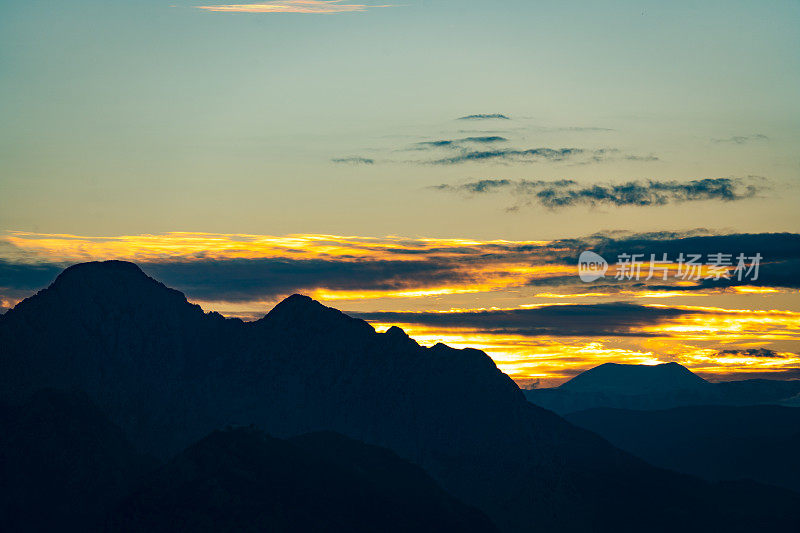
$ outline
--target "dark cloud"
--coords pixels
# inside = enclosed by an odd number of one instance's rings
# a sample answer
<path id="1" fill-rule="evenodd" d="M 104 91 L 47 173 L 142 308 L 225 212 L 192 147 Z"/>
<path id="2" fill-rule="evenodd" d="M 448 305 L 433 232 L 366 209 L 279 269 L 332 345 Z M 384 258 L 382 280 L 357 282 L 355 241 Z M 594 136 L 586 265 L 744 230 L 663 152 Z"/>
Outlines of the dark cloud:
<path id="1" fill-rule="evenodd" d="M 658 261 L 666 254 L 668 260 L 675 261 L 681 253 L 687 257 L 691 254 L 700 255 L 703 262 L 707 262 L 710 254 L 728 254 L 735 266 L 738 255 L 743 255 L 748 265 L 756 255 L 761 256 L 757 279 L 745 276 L 741 280 L 736 277 L 698 280 L 695 285 L 668 285 L 656 280 L 647 283 L 635 284 L 628 282 L 617 282 L 608 288 L 611 293 L 615 288 L 661 290 L 665 291 L 722 290 L 737 286 L 746 286 L 795 289 L 800 288 L 800 234 L 790 233 L 737 234 L 717 235 L 697 235 L 692 232 L 660 232 L 654 233 L 625 235 L 599 234 L 580 239 L 566 239 L 551 243 L 551 248 L 565 250 L 549 256 L 557 263 L 577 264 L 579 251 L 592 250 L 602 256 L 611 264 L 616 262 L 620 254 L 641 254 L 645 261 L 649 261 L 652 254 Z"/>
<path id="2" fill-rule="evenodd" d="M 467 137 L 459 140 L 462 142 L 475 143 L 488 143 L 505 142 L 509 139 L 499 136 L 477 136 L 475 137 Z"/>
<path id="3" fill-rule="evenodd" d="M 761 358 L 779 358 L 784 356 L 774 350 L 766 348 L 751 348 L 749 349 L 728 349 L 719 351 L 718 354 L 724 356 L 731 356 L 729 355 L 737 356 Z"/>
<path id="4" fill-rule="evenodd" d="M 436 141 L 428 141 L 420 142 L 416 143 L 416 146 L 426 148 L 432 148 L 449 147 L 454 145 L 456 141 L 452 140 L 438 140 Z"/>
<path id="5" fill-rule="evenodd" d="M 735 201 L 754 197 L 757 193 L 765 188 L 763 185 L 732 178 L 706 178 L 686 182 L 650 180 L 613 184 L 580 185 L 574 180 L 541 181 L 496 179 L 480 180 L 454 185 L 436 185 L 433 189 L 453 192 L 480 193 L 506 190 L 520 202 L 526 205 L 538 204 L 551 209 L 578 206 L 656 206 L 702 200 Z"/>
<path id="6" fill-rule="evenodd" d="M 466 150 L 457 155 L 432 161 L 433 164 L 446 165 L 468 162 L 499 160 L 519 162 L 554 161 L 563 161 L 578 155 L 583 154 L 585 150 L 578 148 L 544 148 L 522 149 L 474 150 Z"/>
<path id="7" fill-rule="evenodd" d="M 737 136 L 733 136 L 728 138 L 720 139 L 712 139 L 713 142 L 718 143 L 723 143 L 744 144 L 755 141 L 762 141 L 770 139 L 766 135 L 760 134 L 750 134 L 752 135 Z"/>
<path id="8" fill-rule="evenodd" d="M 20 291 L 24 291 L 37 290 L 47 286 L 52 282 L 66 265 L 62 264 L 40 263 L 16 263 L 7 261 L 0 259 L 0 289 L 12 289 Z"/>
<path id="9" fill-rule="evenodd" d="M 416 148 L 461 148 L 465 145 L 470 144 L 490 144 L 502 142 L 506 142 L 509 139 L 499 136 L 493 135 L 491 136 L 474 136 L 457 139 L 447 140 L 424 141 L 416 143 Z"/>
<path id="10" fill-rule="evenodd" d="M 415 261 L 369 260 L 354 261 L 314 259 L 304 260 L 282 259 L 254 259 L 202 260 L 162 263 L 144 263 L 140 265 L 147 273 L 168 285 L 183 291 L 195 298 L 234 301 L 244 301 L 258 299 L 271 299 L 282 295 L 322 288 L 334 290 L 404 290 L 428 287 L 434 284 L 455 285 L 475 282 L 470 274 L 463 271 L 456 260 L 440 258 Z"/>
<path id="11" fill-rule="evenodd" d="M 441 328 L 461 328 L 485 333 L 536 336 L 544 335 L 551 336 L 661 336 L 661 333 L 642 333 L 638 328 L 655 325 L 682 316 L 704 314 L 700 311 L 661 307 L 650 307 L 622 302 L 615 303 L 560 305 L 545 306 L 534 308 L 506 310 L 492 310 L 448 313 L 428 312 L 392 312 L 350 313 L 355 316 L 369 321 L 385 323 L 410 324 Z"/>
<path id="12" fill-rule="evenodd" d="M 361 157 L 348 157 L 344 158 L 336 158 L 332 159 L 332 162 L 337 163 L 351 164 L 358 165 L 360 164 L 371 165 L 375 163 L 374 159 Z"/>
<path id="13" fill-rule="evenodd" d="M 451 165 L 472 162 L 499 161 L 519 163 L 552 162 L 570 161 L 574 164 L 586 164 L 597 163 L 609 160 L 618 159 L 641 161 L 659 161 L 658 157 L 654 155 L 643 156 L 632 154 L 622 154 L 618 148 L 602 148 L 591 150 L 573 147 L 565 148 L 552 148 L 544 147 L 525 149 L 510 148 L 487 150 L 475 150 L 453 141 L 443 146 L 461 149 L 459 154 L 429 161 L 430 163 L 440 165 Z"/>
<path id="14" fill-rule="evenodd" d="M 510 117 L 503 114 L 474 114 L 460 117 L 456 120 L 484 120 L 491 119 L 510 120 Z"/>
<path id="15" fill-rule="evenodd" d="M 513 182 L 507 179 L 484 179 L 466 183 L 456 186 L 445 184 L 431 186 L 432 189 L 448 191 L 460 191 L 472 193 L 484 193 L 502 190 L 510 186 Z"/>

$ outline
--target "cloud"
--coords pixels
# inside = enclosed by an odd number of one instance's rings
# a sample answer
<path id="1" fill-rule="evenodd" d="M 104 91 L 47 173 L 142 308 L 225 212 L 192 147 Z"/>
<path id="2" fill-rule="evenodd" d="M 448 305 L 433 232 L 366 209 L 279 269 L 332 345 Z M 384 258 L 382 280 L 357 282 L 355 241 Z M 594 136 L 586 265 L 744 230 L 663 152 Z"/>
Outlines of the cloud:
<path id="1" fill-rule="evenodd" d="M 139 264 L 143 270 L 157 279 L 198 299 L 233 301 L 270 300 L 296 292 L 311 292 L 318 289 L 324 289 L 330 292 L 342 291 L 355 292 L 397 292 L 418 290 L 430 287 L 465 286 L 477 281 L 468 269 L 461 268 L 455 261 L 442 258 L 413 260 L 344 260 L 260 258 L 249 259 L 178 261 Z"/>
<path id="2" fill-rule="evenodd" d="M 530 180 L 487 179 L 453 185 L 445 184 L 433 186 L 435 190 L 476 194 L 491 192 L 506 191 L 526 206 L 536 204 L 552 209 L 557 209 L 582 205 L 593 207 L 605 205 L 610 206 L 660 206 L 673 203 L 680 203 L 705 200 L 714 200 L 730 202 L 751 198 L 765 188 L 763 184 L 732 178 L 705 178 L 683 182 L 672 180 L 654 180 L 632 181 L 620 184 L 603 184 L 579 185 L 576 181 L 567 179 L 554 181 Z M 514 208 L 519 208 L 521 204 L 517 204 Z"/>
<path id="3" fill-rule="evenodd" d="M 737 356 L 749 358 L 779 358 L 787 356 L 774 350 L 766 348 L 751 348 L 749 349 L 732 349 L 722 350 L 717 353 L 721 356 Z"/>
<path id="4" fill-rule="evenodd" d="M 11 288 L 21 291 L 37 290 L 46 286 L 57 277 L 57 276 L 66 265 L 66 263 L 19 263 L 6 260 L 0 259 L 0 289 L 7 288 Z"/>
<path id="5" fill-rule="evenodd" d="M 461 148 L 465 145 L 472 144 L 491 144 L 509 141 L 505 137 L 493 135 L 489 136 L 486 136 L 475 136 L 449 140 L 440 140 L 419 142 L 414 145 L 418 148 L 429 148 L 433 149 L 438 148 Z"/>
<path id="6" fill-rule="evenodd" d="M 718 139 L 712 139 L 712 142 L 719 143 L 723 143 L 744 144 L 755 141 L 764 141 L 770 139 L 766 135 L 760 134 L 750 134 L 752 135 L 737 136 L 733 136 L 728 138 Z"/>
<path id="7" fill-rule="evenodd" d="M 438 140 L 436 141 L 428 141 L 420 142 L 416 143 L 416 147 L 417 146 L 425 148 L 432 148 L 449 147 L 453 145 L 456 141 L 452 140 Z"/>
<path id="8" fill-rule="evenodd" d="M 459 164 L 466 162 L 474 162 L 500 160 L 519 162 L 554 161 L 563 161 L 584 153 L 585 150 L 577 148 L 560 148 L 556 149 L 541 147 L 543 148 L 521 149 L 475 150 L 466 150 L 457 155 L 432 161 L 431 163 L 441 165 Z"/>
<path id="9" fill-rule="evenodd" d="M 429 187 L 433 189 L 447 191 L 462 191 L 470 193 L 482 193 L 498 191 L 510 186 L 514 183 L 512 180 L 504 179 L 484 179 L 466 183 L 456 186 L 445 184 Z"/>
<path id="10" fill-rule="evenodd" d="M 392 237 L 380 238 L 309 235 L 272 236 L 183 233 L 100 238 L 62 235 L 13 234 L 6 239 L 14 246 L 0 247 L 0 301 L 16 302 L 49 284 L 66 265 L 91 260 L 120 259 L 138 262 L 147 273 L 184 292 L 192 299 L 240 302 L 262 302 L 295 292 L 306 292 L 328 300 L 364 300 L 378 298 L 408 298 L 527 290 L 532 295 L 558 290 L 562 295 L 580 297 L 588 292 L 607 297 L 634 297 L 643 292 L 732 291 L 742 288 L 757 292 L 763 288 L 800 288 L 800 233 L 707 235 L 696 232 L 668 232 L 633 234 L 615 232 L 553 241 L 486 241 Z M 754 255 L 759 252 L 763 258 L 757 279 L 698 280 L 690 284 L 675 285 L 673 280 L 616 280 L 610 272 L 605 280 L 586 285 L 577 277 L 577 258 L 583 250 L 593 250 L 613 265 L 620 254 L 641 254 L 645 261 L 666 253 L 673 262 L 680 253 L 708 255 L 718 253 Z M 503 179 L 473 183 L 477 192 L 503 186 Z"/>
<path id="11" fill-rule="evenodd" d="M 542 147 L 526 149 L 507 148 L 503 149 L 483 150 L 471 149 L 458 142 L 453 141 L 440 145 L 460 149 L 459 154 L 429 161 L 430 163 L 440 165 L 450 165 L 471 162 L 500 161 L 517 163 L 558 162 L 569 160 L 575 164 L 584 164 L 597 163 L 609 160 L 620 159 L 639 161 L 659 161 L 658 157 L 654 155 L 645 156 L 630 154 L 620 154 L 620 150 L 613 148 L 585 149 L 572 147 L 566 148 L 556 148 Z"/>
<path id="12" fill-rule="evenodd" d="M 486 120 L 493 119 L 506 120 L 510 120 L 509 116 L 502 114 L 474 114 L 470 115 L 464 116 L 458 118 L 457 120 Z"/>
<path id="13" fill-rule="evenodd" d="M 800 339 L 800 313 L 789 311 L 769 311 L 691 306 L 642 305 L 627 302 L 611 302 L 591 304 L 570 303 L 506 309 L 453 310 L 445 311 L 384 311 L 352 313 L 358 317 L 377 324 L 393 324 L 410 325 L 414 329 L 425 328 L 441 332 L 460 332 L 478 336 L 506 336 L 513 345 L 515 338 L 535 337 L 644 338 L 668 338 L 694 340 L 701 336 L 710 341 L 740 342 L 744 340 L 781 338 L 795 341 Z M 770 358 L 773 352 L 766 349 L 749 350 L 743 348 L 721 356 L 726 357 Z M 705 355 L 719 356 L 721 352 L 709 349 Z"/>
<path id="14" fill-rule="evenodd" d="M 366 165 L 371 165 L 375 163 L 374 159 L 361 157 L 348 157 L 344 158 L 335 158 L 330 161 L 341 164 Z"/>
<path id="15" fill-rule="evenodd" d="M 260 13 L 293 13 L 316 14 L 328 14 L 348 12 L 361 12 L 371 8 L 386 7 L 393 7 L 389 5 L 342 4 L 340 0 L 278 0 L 268 2 L 241 4 L 233 4 L 202 6 L 195 6 L 196 8 L 213 12 Z"/>
<path id="16" fill-rule="evenodd" d="M 532 308 L 445 312 L 388 312 L 354 313 L 358 317 L 372 322 L 385 323 L 412 324 L 429 327 L 466 329 L 485 334 L 502 334 L 528 336 L 639 336 L 648 337 L 661 335 L 660 333 L 641 331 L 642 327 L 656 325 L 673 318 L 704 313 L 698 310 L 647 306 L 622 302 L 590 304 L 551 305 Z"/>

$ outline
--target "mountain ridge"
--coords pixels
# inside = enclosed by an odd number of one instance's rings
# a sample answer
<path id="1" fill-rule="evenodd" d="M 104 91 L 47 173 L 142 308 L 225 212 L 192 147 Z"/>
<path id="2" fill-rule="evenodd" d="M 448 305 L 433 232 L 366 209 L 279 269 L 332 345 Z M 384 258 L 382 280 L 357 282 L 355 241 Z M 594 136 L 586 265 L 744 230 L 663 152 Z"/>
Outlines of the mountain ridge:
<path id="1" fill-rule="evenodd" d="M 120 425 L 140 449 L 166 458 L 220 427 L 254 425 L 279 438 L 329 430 L 387 449 L 423 468 L 453 496 L 484 511 L 504 531 L 544 530 L 575 531 L 671 531 L 678 527 L 698 532 L 716 522 L 732 527 L 760 523 L 765 514 L 757 509 L 729 524 L 724 517 L 724 491 L 696 480 L 654 468 L 546 410 L 528 403 L 519 388 L 479 349 L 458 350 L 441 344 L 425 349 L 396 329 L 379 334 L 367 323 L 301 296 L 291 296 L 259 321 L 247 323 L 203 311 L 180 294 L 122 264 L 99 264 L 78 268 L 0 318 L 0 394 L 17 398 L 44 387 L 84 389 L 114 422 Z M 790 509 L 773 519 L 793 519 Z"/>

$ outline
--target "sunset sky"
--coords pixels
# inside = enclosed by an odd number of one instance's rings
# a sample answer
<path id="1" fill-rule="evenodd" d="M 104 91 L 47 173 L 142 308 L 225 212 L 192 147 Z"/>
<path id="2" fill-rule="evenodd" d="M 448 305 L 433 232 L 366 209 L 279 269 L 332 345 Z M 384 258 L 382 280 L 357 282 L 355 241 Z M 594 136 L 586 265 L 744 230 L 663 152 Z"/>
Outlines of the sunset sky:
<path id="1" fill-rule="evenodd" d="M 713 380 L 753 377 L 800 377 L 800 7 L 797 2 L 611 2 L 290 0 L 242 4 L 149 0 L 0 1 L 0 312 L 47 285 L 64 266 L 85 260 L 128 259 L 207 310 L 248 319 L 263 316 L 279 299 L 298 291 L 370 321 L 380 330 L 397 323 L 421 343 L 481 347 L 521 385 L 553 385 L 602 362 L 654 363 L 674 360 Z M 717 278 L 705 267 L 697 278 L 678 279 L 677 265 L 667 265 L 668 279 L 647 278 L 650 253 L 674 262 L 680 254 L 725 254 L 761 257 L 757 279 Z M 582 250 L 595 250 L 611 264 L 605 278 L 584 284 L 578 276 L 577 259 Z M 641 253 L 647 263 L 641 279 L 615 279 L 619 255 Z"/>

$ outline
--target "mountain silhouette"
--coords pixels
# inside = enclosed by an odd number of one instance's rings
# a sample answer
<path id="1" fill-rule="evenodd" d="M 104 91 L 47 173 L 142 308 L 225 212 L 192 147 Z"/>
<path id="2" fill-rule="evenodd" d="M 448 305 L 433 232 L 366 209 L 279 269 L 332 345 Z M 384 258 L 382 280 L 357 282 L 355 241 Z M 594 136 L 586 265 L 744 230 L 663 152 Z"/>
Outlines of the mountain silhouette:
<path id="1" fill-rule="evenodd" d="M 179 293 L 146 276 L 133 264 L 121 262 L 84 263 L 66 269 L 50 286 L 0 316 L 0 395 L 16 402 L 45 387 L 83 390 L 142 450 L 167 459 L 214 430 L 228 425 L 255 426 L 281 439 L 311 432 L 334 431 L 366 443 L 388 448 L 402 458 L 422 467 L 454 497 L 483 511 L 504 531 L 705 531 L 712 527 L 734 531 L 771 525 L 774 531 L 790 530 L 800 516 L 800 503 L 793 495 L 762 498 L 764 488 L 707 484 L 697 479 L 655 468 L 547 411 L 528 402 L 513 381 L 501 372 L 484 352 L 472 349 L 457 350 L 441 344 L 423 348 L 397 328 L 379 334 L 368 324 L 300 295 L 290 296 L 259 321 L 248 323 L 203 311 Z"/>
<path id="2" fill-rule="evenodd" d="M 567 419 L 608 439 L 611 443 L 656 465 L 713 480 L 732 480 L 746 478 L 793 489 L 800 492 L 800 458 L 797 453 L 800 442 L 800 409 L 768 405 L 752 406 L 697 406 L 651 411 L 639 411 L 615 409 L 595 409 L 569 414 Z"/>
<path id="3" fill-rule="evenodd" d="M 252 428 L 237 428 L 213 433 L 190 447 L 153 474 L 114 511 L 108 530 L 121 532 L 224 531 L 266 531 L 273 532 L 320 531 L 350 533 L 382 531 L 389 532 L 428 532 L 455 531 L 490 533 L 496 530 L 489 520 L 476 510 L 459 503 L 447 494 L 421 469 L 404 461 L 388 450 L 364 444 L 334 433 L 309 434 L 288 441 L 273 438 Z"/>
<path id="4" fill-rule="evenodd" d="M 800 380 L 783 381 L 779 380 L 756 379 L 715 383 L 709 383 L 676 362 L 656 365 L 635 365 L 607 363 L 583 372 L 558 387 L 525 390 L 524 394 L 530 402 L 563 415 L 596 408 L 610 408 L 648 410 L 670 409 L 675 407 L 697 405 L 736 405 L 777 404 L 794 405 L 800 390 Z"/>
<path id="5" fill-rule="evenodd" d="M 707 382 L 684 367 L 677 363 L 673 362 L 655 365 L 636 365 L 612 363 L 606 363 L 581 373 L 563 384 L 559 388 L 565 390 L 579 392 L 611 392 L 619 394 L 637 394 L 681 390 L 691 390 L 705 387 Z"/>

